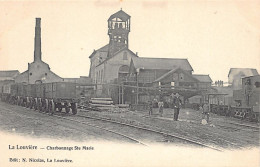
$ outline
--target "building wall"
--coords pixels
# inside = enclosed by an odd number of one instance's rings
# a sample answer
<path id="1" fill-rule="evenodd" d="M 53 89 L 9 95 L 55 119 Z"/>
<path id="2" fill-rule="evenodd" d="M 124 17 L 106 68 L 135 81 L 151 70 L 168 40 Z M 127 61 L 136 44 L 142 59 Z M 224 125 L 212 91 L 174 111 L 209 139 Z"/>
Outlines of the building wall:
<path id="1" fill-rule="evenodd" d="M 198 81 L 194 79 L 191 75 L 185 73 L 180 70 L 176 70 L 175 72 L 171 74 L 167 77 L 161 80 L 163 81 L 160 82 L 165 83 L 171 84 L 169 83 L 174 82 L 174 86 L 189 87 L 193 88 L 197 88 Z"/>
<path id="2" fill-rule="evenodd" d="M 90 59 L 91 64 L 90 67 L 90 72 L 89 76 L 94 80 L 95 75 L 96 71 L 96 66 L 101 63 L 101 60 L 105 60 L 106 58 L 106 54 L 102 53 L 98 51 L 96 51 L 96 52 Z M 99 58 L 102 57 L 102 59 Z"/>
<path id="3" fill-rule="evenodd" d="M 103 63 L 95 67 L 95 72 L 93 69 L 93 73 L 91 77 L 93 80 L 93 82 L 97 84 L 96 88 L 96 92 L 97 96 L 101 96 L 104 86 L 100 84 L 107 83 L 111 83 L 109 82 L 113 81 L 118 78 L 119 68 L 124 65 L 130 66 L 131 58 L 135 55 L 130 52 L 131 51 L 126 50 L 121 52 L 120 52 L 116 55 L 112 57 Z"/>
<path id="4" fill-rule="evenodd" d="M 21 74 L 15 78 L 15 82 L 20 83 L 26 83 L 33 84 L 37 81 L 40 81 L 44 83 L 57 82 L 62 82 L 63 80 L 63 79 L 55 74 L 51 71 L 50 71 L 49 67 L 46 63 L 39 61 L 37 61 L 30 64 L 29 65 L 28 70 Z"/>
<path id="5" fill-rule="evenodd" d="M 59 77 L 52 72 L 50 70 L 48 65 L 40 61 L 38 61 L 31 63 L 29 66 L 29 71 L 28 69 L 29 77 L 29 83 L 32 84 L 36 82 L 37 81 L 41 81 L 45 83 L 55 82 L 59 82 L 63 81 L 63 79 Z"/>
<path id="6" fill-rule="evenodd" d="M 143 69 L 145 70 L 140 70 L 139 74 L 137 75 L 138 79 L 138 83 L 149 83 L 153 82 L 156 78 L 156 70 Z"/>
<path id="7" fill-rule="evenodd" d="M 211 88 L 211 83 L 209 82 L 199 82 L 198 85 L 198 87 L 203 89 L 207 89 Z"/>
<path id="8" fill-rule="evenodd" d="M 113 57 L 107 60 L 107 61 L 96 67 L 93 81 L 96 81 L 96 83 L 108 83 L 113 80 L 118 78 L 118 76 L 119 68 L 124 65 L 130 66 L 131 58 L 132 57 L 134 56 L 130 51 L 126 50 L 119 53 Z"/>
<path id="9" fill-rule="evenodd" d="M 15 82 L 18 83 L 28 83 L 28 79 L 29 75 L 28 77 L 28 71 L 26 71 L 22 73 L 15 78 Z"/>
<path id="10" fill-rule="evenodd" d="M 131 58 L 135 56 L 135 55 L 128 50 L 124 50 L 116 55 L 110 59 L 105 63 L 105 68 L 104 81 L 107 82 L 108 82 L 117 78 L 118 78 L 118 76 L 119 68 L 124 65 L 130 66 Z"/>

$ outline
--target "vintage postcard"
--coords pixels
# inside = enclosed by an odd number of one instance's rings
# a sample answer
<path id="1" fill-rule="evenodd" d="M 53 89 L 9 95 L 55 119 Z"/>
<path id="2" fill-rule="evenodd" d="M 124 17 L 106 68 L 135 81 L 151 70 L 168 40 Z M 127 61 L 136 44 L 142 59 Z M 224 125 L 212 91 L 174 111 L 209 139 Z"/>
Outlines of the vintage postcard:
<path id="1" fill-rule="evenodd" d="M 60 166 L 64 167 L 107 166 L 138 166 L 239 167 L 256 167 L 260 165 L 259 139 L 260 99 L 260 2 L 256 0 L 248 1 L 207 1 L 151 0 L 135 1 L 131 0 L 47 1 L 0 1 L 0 161 L 1 167 L 43 167 Z"/>

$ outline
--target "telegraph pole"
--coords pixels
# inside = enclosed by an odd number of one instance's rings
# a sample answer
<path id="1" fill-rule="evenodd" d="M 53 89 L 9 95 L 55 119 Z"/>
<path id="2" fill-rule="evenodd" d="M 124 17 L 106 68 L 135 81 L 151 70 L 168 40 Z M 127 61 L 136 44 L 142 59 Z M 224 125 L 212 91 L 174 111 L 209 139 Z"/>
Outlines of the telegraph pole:
<path id="1" fill-rule="evenodd" d="M 124 82 L 122 82 L 122 101 L 121 101 L 123 105 L 124 103 Z"/>
<path id="2" fill-rule="evenodd" d="M 137 91 L 136 104 L 140 103 L 139 102 L 139 96 L 138 98 L 139 94 L 139 90 L 138 79 L 137 75 L 138 73 L 136 71 L 136 79 Z"/>

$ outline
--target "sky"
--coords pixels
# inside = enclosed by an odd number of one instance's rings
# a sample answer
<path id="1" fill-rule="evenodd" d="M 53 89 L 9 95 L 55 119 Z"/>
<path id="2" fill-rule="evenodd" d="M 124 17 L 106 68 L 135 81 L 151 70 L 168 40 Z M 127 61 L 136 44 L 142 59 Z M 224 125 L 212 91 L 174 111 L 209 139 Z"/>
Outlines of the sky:
<path id="1" fill-rule="evenodd" d="M 28 64 L 33 62 L 35 17 L 41 17 L 42 43 L 42 58 L 44 62 L 48 63 L 52 71 L 62 77 L 68 77 L 73 78 L 81 76 L 88 76 L 90 65 L 89 55 L 95 50 L 105 45 L 110 41 L 107 34 L 107 19 L 114 13 L 122 9 L 131 16 L 131 31 L 129 35 L 129 48 L 134 52 L 138 52 L 138 56 L 143 57 L 174 58 L 187 58 L 194 70 L 194 74 L 209 74 L 213 81 L 218 80 L 222 80 L 227 81 L 228 72 L 230 68 L 256 68 L 260 73 L 260 1 L 153 1 L 131 1 L 123 0 L 103 1 L 98 0 L 94 1 L 38 1 L 34 2 L 30 1 L 8 2 L 0 1 L 0 70 L 18 70 L 22 72 L 28 69 Z"/>

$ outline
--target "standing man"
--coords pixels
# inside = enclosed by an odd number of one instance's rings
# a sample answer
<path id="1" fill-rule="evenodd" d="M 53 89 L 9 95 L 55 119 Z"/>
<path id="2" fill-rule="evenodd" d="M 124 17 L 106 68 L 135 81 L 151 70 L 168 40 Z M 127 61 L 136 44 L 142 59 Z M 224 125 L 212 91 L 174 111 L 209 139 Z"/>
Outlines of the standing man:
<path id="1" fill-rule="evenodd" d="M 160 116 L 162 117 L 163 115 L 163 106 L 164 104 L 162 100 L 161 99 L 158 103 L 159 111 Z"/>
<path id="2" fill-rule="evenodd" d="M 202 120 L 205 119 L 206 116 L 206 123 L 209 123 L 209 107 L 208 103 L 205 103 L 203 106 L 202 119 Z"/>
<path id="3" fill-rule="evenodd" d="M 174 121 L 177 121 L 178 119 L 178 117 L 180 109 L 182 102 L 180 98 L 180 95 L 177 93 L 176 93 L 173 99 L 174 114 Z"/>
<path id="4" fill-rule="evenodd" d="M 149 102 L 149 116 L 151 116 L 152 115 L 153 103 L 151 99 Z"/>

